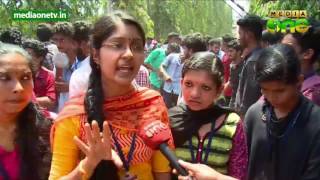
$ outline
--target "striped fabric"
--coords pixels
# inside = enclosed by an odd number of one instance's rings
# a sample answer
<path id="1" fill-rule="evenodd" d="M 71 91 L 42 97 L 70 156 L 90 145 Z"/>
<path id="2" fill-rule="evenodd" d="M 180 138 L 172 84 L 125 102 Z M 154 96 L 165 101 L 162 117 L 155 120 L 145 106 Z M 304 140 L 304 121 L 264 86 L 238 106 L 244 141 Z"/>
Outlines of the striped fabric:
<path id="1" fill-rule="evenodd" d="M 217 130 L 212 139 L 211 145 L 209 149 L 209 153 L 207 165 L 212 167 L 219 172 L 224 174 L 228 174 L 227 170 L 230 152 L 232 148 L 232 141 L 236 131 L 237 125 L 240 120 L 239 116 L 234 113 L 230 113 L 225 121 L 223 126 Z M 177 156 L 182 159 L 190 162 L 192 161 L 191 157 L 191 153 L 189 147 L 189 140 L 181 147 L 177 147 L 176 152 Z M 198 150 L 199 141 L 198 137 L 194 136 L 192 138 L 192 146 L 195 157 Z M 202 160 L 205 158 L 205 152 L 207 151 L 208 137 L 204 141 L 203 147 Z"/>

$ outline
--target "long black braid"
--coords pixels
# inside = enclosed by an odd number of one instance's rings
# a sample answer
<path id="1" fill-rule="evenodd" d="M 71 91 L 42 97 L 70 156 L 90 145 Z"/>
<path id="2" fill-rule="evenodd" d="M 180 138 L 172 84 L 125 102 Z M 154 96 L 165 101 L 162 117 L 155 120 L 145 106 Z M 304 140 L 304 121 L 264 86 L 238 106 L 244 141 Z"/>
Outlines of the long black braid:
<path id="1" fill-rule="evenodd" d="M 99 66 L 92 60 L 94 59 L 90 59 L 90 64 L 92 68 L 92 71 L 89 78 L 89 83 L 88 88 L 85 99 L 85 109 L 88 116 L 88 123 L 90 123 L 90 125 L 93 120 L 96 120 L 101 130 L 103 129 L 104 114 L 103 111 L 103 103 L 104 97 L 102 89 L 101 78 L 101 73 L 99 69 Z M 117 168 L 111 159 L 110 161 L 102 161 L 99 163 L 90 179 L 94 180 L 103 179 L 110 179 L 115 180 L 119 179 L 119 177 L 117 173 Z"/>
<path id="2" fill-rule="evenodd" d="M 99 69 L 99 66 L 92 60 L 94 59 L 90 59 L 90 63 L 92 70 L 92 71 L 89 78 L 89 83 L 88 88 L 85 99 L 85 109 L 87 113 L 88 117 L 88 121 L 91 125 L 91 121 L 96 120 L 98 123 L 101 130 L 103 127 L 104 116 L 103 111 L 103 103 L 104 95 L 102 90 L 101 77 L 101 73 Z"/>

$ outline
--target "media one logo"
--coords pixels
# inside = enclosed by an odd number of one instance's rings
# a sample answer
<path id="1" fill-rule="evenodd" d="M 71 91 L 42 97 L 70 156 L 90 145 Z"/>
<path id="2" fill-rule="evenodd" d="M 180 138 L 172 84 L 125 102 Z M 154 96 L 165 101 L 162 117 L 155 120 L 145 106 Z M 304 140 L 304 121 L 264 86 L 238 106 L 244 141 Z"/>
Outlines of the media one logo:
<path id="1" fill-rule="evenodd" d="M 274 33 L 278 32 L 285 33 L 289 32 L 292 33 L 298 32 L 299 33 L 303 33 L 307 32 L 310 26 L 310 25 L 307 19 L 307 11 L 303 10 L 274 10 L 269 12 L 269 16 L 270 18 L 267 22 L 266 26 L 268 31 Z"/>

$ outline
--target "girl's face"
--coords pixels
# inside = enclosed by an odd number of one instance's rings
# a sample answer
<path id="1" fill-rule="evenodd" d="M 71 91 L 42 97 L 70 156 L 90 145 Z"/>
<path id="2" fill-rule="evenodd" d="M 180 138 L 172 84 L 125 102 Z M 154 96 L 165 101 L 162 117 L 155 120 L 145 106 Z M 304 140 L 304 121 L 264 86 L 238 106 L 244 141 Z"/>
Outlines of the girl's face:
<path id="1" fill-rule="evenodd" d="M 32 72 L 29 66 L 27 59 L 23 56 L 19 54 L 15 53 L 0 55 L 0 105 L 1 103 L 0 109 L 0 113 L 7 114 L 13 114 L 21 112 L 27 105 L 31 101 L 33 89 L 33 85 Z"/>
<path id="2" fill-rule="evenodd" d="M 275 109 L 284 110 L 286 110 L 290 102 L 299 95 L 299 88 L 301 84 L 300 82 L 296 84 L 287 84 L 283 82 L 279 81 L 269 81 L 265 82 L 260 82 L 261 91 L 264 96 L 271 104 Z M 302 78 L 300 78 L 302 83 Z"/>
<path id="3" fill-rule="evenodd" d="M 32 61 L 33 64 L 37 70 L 41 67 L 42 61 L 42 57 L 38 57 L 35 53 L 33 49 L 29 48 L 24 49 L 31 55 L 32 59 L 33 63 Z"/>
<path id="4" fill-rule="evenodd" d="M 222 89 L 222 87 L 217 87 L 216 83 L 213 82 L 212 78 L 207 71 L 203 70 L 189 70 L 185 75 L 181 82 L 182 91 L 184 100 L 187 106 L 192 110 L 197 111 L 205 109 L 212 105 L 214 101 L 218 98 Z"/>
<path id="5" fill-rule="evenodd" d="M 143 40 L 136 27 L 132 25 L 126 25 L 123 23 L 119 23 L 116 30 L 112 35 L 102 42 L 102 47 L 98 50 L 94 50 L 94 54 L 93 56 L 96 63 L 100 66 L 102 75 L 102 83 L 124 86 L 130 85 L 132 81 L 135 77 L 144 59 L 144 45 Z"/>

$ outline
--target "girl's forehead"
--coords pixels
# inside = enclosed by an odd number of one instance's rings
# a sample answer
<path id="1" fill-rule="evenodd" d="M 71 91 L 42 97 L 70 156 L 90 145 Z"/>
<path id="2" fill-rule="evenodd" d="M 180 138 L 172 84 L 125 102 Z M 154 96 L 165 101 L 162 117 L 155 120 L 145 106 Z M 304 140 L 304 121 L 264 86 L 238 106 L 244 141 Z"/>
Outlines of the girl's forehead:
<path id="1" fill-rule="evenodd" d="M 183 79 L 186 80 L 197 82 L 201 83 L 214 84 L 212 76 L 208 71 L 204 70 L 188 70 L 185 74 Z"/>
<path id="2" fill-rule="evenodd" d="M 27 58 L 19 53 L 11 52 L 13 53 L 0 54 L 0 61 L 5 62 L 11 62 L 15 60 L 21 61 L 22 62 L 26 62 L 27 64 Z"/>
<path id="3" fill-rule="evenodd" d="M 279 80 L 273 80 L 275 81 L 271 81 L 261 82 L 259 83 L 262 89 L 267 90 L 276 90 L 283 89 L 287 87 L 292 87 L 290 86 L 294 87 L 296 85 L 294 84 L 288 84 Z"/>
<path id="4" fill-rule="evenodd" d="M 0 68 L 3 69 L 30 69 L 28 61 L 25 57 L 17 53 L 8 53 L 10 54 L 6 54 L 0 55 Z"/>
<path id="5" fill-rule="evenodd" d="M 142 40 L 141 34 L 139 32 L 137 27 L 133 25 L 123 24 L 125 23 L 117 23 L 116 28 L 114 31 L 106 40 L 111 39 L 121 39 L 138 40 Z"/>

